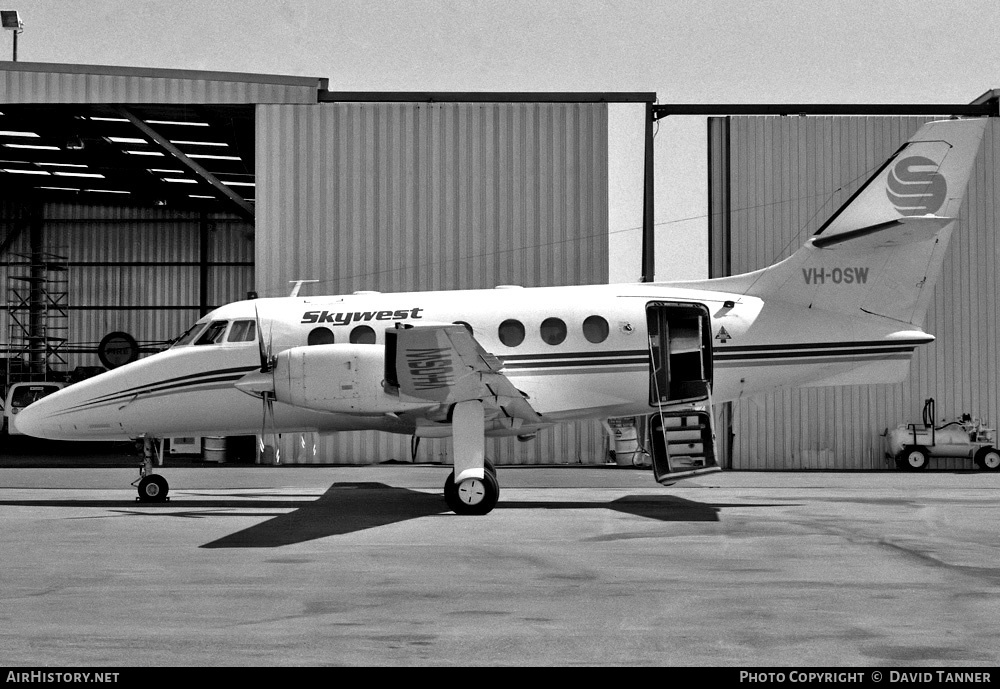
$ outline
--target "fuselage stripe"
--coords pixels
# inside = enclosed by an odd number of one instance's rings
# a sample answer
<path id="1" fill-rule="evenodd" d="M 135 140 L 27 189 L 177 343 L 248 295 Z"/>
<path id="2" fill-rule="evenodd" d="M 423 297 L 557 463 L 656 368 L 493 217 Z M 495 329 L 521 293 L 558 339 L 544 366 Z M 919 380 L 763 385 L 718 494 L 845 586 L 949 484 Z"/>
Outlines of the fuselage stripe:
<path id="1" fill-rule="evenodd" d="M 148 400 L 167 396 L 179 392 L 187 392 L 189 388 L 196 388 L 198 392 L 224 390 L 235 390 L 231 384 L 234 379 L 228 378 L 209 379 L 193 384 L 179 386 L 143 393 L 141 399 Z M 92 401 L 79 406 L 58 411 L 51 415 L 55 417 L 85 409 L 90 411 L 121 404 L 124 399 L 110 399 L 101 401 Z M 129 395 L 127 399 L 131 399 L 137 395 Z"/>
<path id="2" fill-rule="evenodd" d="M 905 347 L 869 348 L 816 351 L 793 351 L 771 352 L 737 353 L 728 354 L 717 353 L 714 358 L 715 362 L 755 360 L 783 358 L 801 358 L 822 356 L 826 357 L 837 356 L 851 356 L 861 354 L 873 355 L 903 353 L 912 353 L 916 347 Z"/>
<path id="3" fill-rule="evenodd" d="M 516 362 L 524 360 L 555 359 L 565 359 L 570 358 L 574 359 L 597 358 L 622 357 L 632 357 L 648 353 L 646 349 L 634 349 L 632 350 L 614 350 L 587 352 L 555 353 L 516 355 L 509 355 L 499 356 L 500 359 L 506 362 Z"/>
<path id="4" fill-rule="evenodd" d="M 713 351 L 713 361 L 721 368 L 743 365 L 752 366 L 782 363 L 776 360 L 787 359 L 787 365 L 909 358 L 917 346 L 933 341 L 929 340 L 872 341 L 728 346 L 716 345 Z M 526 371 L 537 371 L 539 375 L 563 370 L 567 372 L 589 368 L 600 368 L 607 372 L 634 372 L 649 364 L 649 353 L 642 349 L 589 352 L 548 353 L 501 356 L 505 370 L 522 374 Z M 258 370 L 258 366 L 244 366 L 200 372 L 157 382 L 143 384 L 124 390 L 99 396 L 60 411 L 60 415 L 83 409 L 123 402 L 142 396 L 157 396 L 218 383 L 233 383 L 252 371 Z"/>
<path id="5" fill-rule="evenodd" d="M 104 403 L 113 403 L 127 400 L 139 396 L 169 390 L 196 386 L 212 382 L 235 382 L 251 371 L 257 370 L 256 365 L 251 367 L 231 368 L 208 371 L 163 381 L 136 386 L 127 390 L 101 395 L 58 412 L 62 414 Z"/>
<path id="6" fill-rule="evenodd" d="M 791 358 L 785 361 L 772 359 L 756 359 L 721 361 L 716 361 L 716 368 L 730 368 L 764 366 L 779 366 L 786 365 L 790 366 L 811 365 L 829 363 L 874 362 L 893 360 L 901 360 L 906 361 L 911 358 L 911 354 L 886 354 L 882 352 L 871 352 L 871 353 L 849 356 L 838 355 L 834 356 L 816 355 L 808 358 L 802 357 Z"/>
<path id="7" fill-rule="evenodd" d="M 634 364 L 648 364 L 648 356 L 646 357 L 638 357 L 615 359 L 572 360 L 562 361 L 525 361 L 513 363 L 505 363 L 503 370 L 507 370 L 531 368 L 585 367 L 604 366 L 616 366 Z"/>
<path id="8" fill-rule="evenodd" d="M 755 345 L 733 345 L 721 344 L 714 347 L 715 356 L 728 352 L 754 352 L 776 350 L 800 350 L 858 348 L 878 348 L 908 346 L 912 347 L 933 342 L 933 338 L 925 339 L 861 341 L 851 341 L 820 343 L 783 344 Z"/>

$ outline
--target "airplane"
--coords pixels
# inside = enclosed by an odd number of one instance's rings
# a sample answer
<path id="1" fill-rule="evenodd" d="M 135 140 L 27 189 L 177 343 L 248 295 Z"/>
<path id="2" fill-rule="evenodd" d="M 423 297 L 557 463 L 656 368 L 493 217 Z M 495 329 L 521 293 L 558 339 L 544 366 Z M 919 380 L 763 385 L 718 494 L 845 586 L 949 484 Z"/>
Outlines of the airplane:
<path id="1" fill-rule="evenodd" d="M 697 409 L 710 421 L 711 405 L 783 387 L 894 383 L 905 379 L 914 349 L 935 339 L 921 328 L 985 130 L 986 119 L 951 119 L 926 124 L 898 150 L 791 256 L 765 269 L 742 275 L 696 281 L 455 291 L 383 293 L 250 299 L 222 306 L 202 318 L 166 350 L 67 387 L 25 408 L 17 420 L 24 433 L 42 438 L 81 441 L 135 440 L 182 436 L 224 436 L 370 429 L 414 437 L 451 438 L 455 464 L 444 485 L 445 504 L 458 515 L 484 515 L 497 505 L 500 487 L 495 469 L 485 456 L 485 437 L 515 436 L 525 441 L 547 427 L 570 420 L 638 416 L 650 418 L 655 480 L 666 483 L 720 469 L 712 454 L 671 457 L 666 436 Z M 169 486 L 145 458 L 138 483 L 139 500 L 165 501 Z"/>

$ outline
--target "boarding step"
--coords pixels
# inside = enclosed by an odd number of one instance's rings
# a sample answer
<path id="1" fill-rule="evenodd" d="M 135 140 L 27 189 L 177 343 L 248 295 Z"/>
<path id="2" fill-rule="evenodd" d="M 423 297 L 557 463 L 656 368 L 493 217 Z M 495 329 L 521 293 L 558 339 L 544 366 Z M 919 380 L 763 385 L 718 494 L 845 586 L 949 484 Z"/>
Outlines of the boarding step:
<path id="1" fill-rule="evenodd" d="M 659 413 L 650 416 L 649 429 L 653 469 L 657 482 L 668 483 L 682 476 L 717 470 L 714 435 L 710 410 L 686 409 Z"/>

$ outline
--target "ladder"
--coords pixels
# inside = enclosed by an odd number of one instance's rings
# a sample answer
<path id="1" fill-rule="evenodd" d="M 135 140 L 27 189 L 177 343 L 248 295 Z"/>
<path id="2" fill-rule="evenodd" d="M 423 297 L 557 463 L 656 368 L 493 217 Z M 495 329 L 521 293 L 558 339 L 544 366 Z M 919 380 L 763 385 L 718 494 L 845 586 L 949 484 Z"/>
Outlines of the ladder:
<path id="1" fill-rule="evenodd" d="M 68 270 L 66 256 L 42 251 L 16 257 L 26 259 L 26 263 L 10 264 L 7 280 L 8 340 L 6 364 L 7 382 L 43 381 L 49 378 L 54 368 L 64 368 L 68 365 L 62 349 L 69 337 Z M 23 266 L 25 270 L 16 272 L 10 269 Z"/>
<path id="2" fill-rule="evenodd" d="M 653 473 L 658 482 L 668 484 L 679 478 L 721 470 L 717 460 L 710 388 L 706 384 L 705 399 L 697 403 L 670 407 L 664 405 L 658 412 L 648 416 L 648 429 Z"/>

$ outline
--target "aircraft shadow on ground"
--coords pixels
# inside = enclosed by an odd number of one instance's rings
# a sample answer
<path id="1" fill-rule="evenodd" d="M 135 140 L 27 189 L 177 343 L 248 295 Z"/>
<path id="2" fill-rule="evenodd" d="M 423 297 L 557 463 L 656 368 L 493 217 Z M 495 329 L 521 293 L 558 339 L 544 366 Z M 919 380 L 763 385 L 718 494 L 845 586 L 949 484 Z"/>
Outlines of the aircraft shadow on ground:
<path id="1" fill-rule="evenodd" d="M 441 495 L 394 487 L 380 483 L 361 482 L 357 483 L 335 483 L 318 498 L 305 494 L 281 500 L 269 499 L 269 494 L 248 493 L 201 499 L 188 499 L 176 496 L 167 503 L 140 503 L 121 500 L 0 500 L 0 506 L 101 507 L 113 509 L 120 514 L 149 515 L 151 510 L 163 509 L 163 516 L 199 519 L 249 515 L 268 516 L 259 510 L 273 510 L 270 519 L 205 544 L 201 548 L 273 548 L 356 532 L 425 517 L 440 515 L 462 519 L 490 519 L 486 517 L 459 517 L 451 514 Z M 610 510 L 666 522 L 718 522 L 721 509 L 730 505 L 698 503 L 671 495 L 655 496 L 627 496 L 608 502 L 543 500 L 537 501 L 504 501 L 502 492 L 496 510 L 542 509 L 549 510 Z M 235 510 L 222 512 L 205 510 Z"/>
<path id="2" fill-rule="evenodd" d="M 340 484 L 334 485 L 317 500 L 300 505 L 296 510 L 204 545 L 203 548 L 238 548 L 275 547 L 348 533 L 434 515 L 452 516 L 459 519 L 486 519 L 490 517 L 459 517 L 452 514 L 445 504 L 442 496 L 378 484 Z M 718 521 L 719 508 L 670 496 L 658 497 L 626 497 L 611 502 L 555 501 L 504 501 L 501 493 L 501 501 L 494 510 L 533 509 L 561 510 L 570 509 L 611 509 L 661 521 Z"/>

